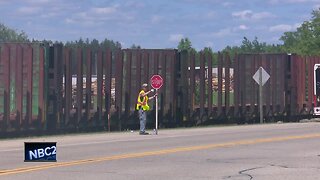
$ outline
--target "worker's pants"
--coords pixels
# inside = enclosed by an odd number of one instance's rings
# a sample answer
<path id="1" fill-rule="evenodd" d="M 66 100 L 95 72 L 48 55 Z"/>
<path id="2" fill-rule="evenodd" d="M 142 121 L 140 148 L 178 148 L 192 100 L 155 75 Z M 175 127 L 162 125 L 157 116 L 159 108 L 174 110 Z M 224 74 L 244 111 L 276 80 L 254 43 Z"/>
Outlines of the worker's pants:
<path id="1" fill-rule="evenodd" d="M 146 111 L 143 111 L 141 108 L 139 111 L 140 128 L 140 132 L 145 132 L 146 122 Z"/>

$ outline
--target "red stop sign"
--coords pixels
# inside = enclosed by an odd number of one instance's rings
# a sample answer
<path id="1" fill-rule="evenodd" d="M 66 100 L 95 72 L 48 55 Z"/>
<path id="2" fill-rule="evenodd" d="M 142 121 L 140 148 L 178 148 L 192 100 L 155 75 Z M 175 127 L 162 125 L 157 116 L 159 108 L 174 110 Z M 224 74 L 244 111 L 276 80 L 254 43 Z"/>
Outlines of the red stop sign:
<path id="1" fill-rule="evenodd" d="M 163 78 L 159 75 L 153 75 L 151 78 L 151 84 L 152 88 L 156 89 L 160 89 L 162 87 L 163 83 Z"/>

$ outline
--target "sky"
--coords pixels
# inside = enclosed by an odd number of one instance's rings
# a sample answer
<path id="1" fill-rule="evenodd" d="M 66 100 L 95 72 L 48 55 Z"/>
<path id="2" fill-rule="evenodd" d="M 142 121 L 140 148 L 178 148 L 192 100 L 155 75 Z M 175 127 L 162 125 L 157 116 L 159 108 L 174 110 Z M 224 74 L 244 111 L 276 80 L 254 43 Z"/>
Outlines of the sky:
<path id="1" fill-rule="evenodd" d="M 107 39 L 120 42 L 123 48 L 129 48 L 133 44 L 139 45 L 143 48 L 176 48 L 181 38 L 189 38 L 193 47 L 199 50 L 209 46 L 214 50 L 221 50 L 227 46 L 240 45 L 244 36 L 252 40 L 256 36 L 260 42 L 266 42 L 270 44 L 281 44 L 280 37 L 285 31 L 293 31 L 305 21 L 310 20 L 312 10 L 320 8 L 320 0 L 0 0 L 0 22 L 11 28 L 25 32 L 30 39 L 60 41 L 64 42 L 77 40 L 83 38 L 96 39 L 100 41 Z"/>

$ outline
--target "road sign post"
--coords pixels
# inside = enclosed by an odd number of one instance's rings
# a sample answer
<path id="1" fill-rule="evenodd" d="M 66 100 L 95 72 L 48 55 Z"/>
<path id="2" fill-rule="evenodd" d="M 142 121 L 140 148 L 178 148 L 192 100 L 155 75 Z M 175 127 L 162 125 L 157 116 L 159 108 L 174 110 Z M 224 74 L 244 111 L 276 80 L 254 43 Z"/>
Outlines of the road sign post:
<path id="1" fill-rule="evenodd" d="M 260 122 L 262 125 L 263 121 L 263 98 L 262 89 L 263 91 L 262 87 L 263 89 L 262 82 L 262 68 L 259 68 L 259 101 L 260 117 Z"/>
<path id="2" fill-rule="evenodd" d="M 153 75 L 151 78 L 151 84 L 152 88 L 156 89 L 156 122 L 155 133 L 157 136 L 158 132 L 158 89 L 160 89 L 162 87 L 163 83 L 163 78 L 159 75 Z"/>
<path id="3" fill-rule="evenodd" d="M 260 67 L 256 72 L 253 77 L 253 78 L 259 85 L 259 107 L 260 119 L 260 123 L 263 123 L 263 86 L 267 81 L 270 77 L 270 75 L 262 68 L 264 67 Z"/>

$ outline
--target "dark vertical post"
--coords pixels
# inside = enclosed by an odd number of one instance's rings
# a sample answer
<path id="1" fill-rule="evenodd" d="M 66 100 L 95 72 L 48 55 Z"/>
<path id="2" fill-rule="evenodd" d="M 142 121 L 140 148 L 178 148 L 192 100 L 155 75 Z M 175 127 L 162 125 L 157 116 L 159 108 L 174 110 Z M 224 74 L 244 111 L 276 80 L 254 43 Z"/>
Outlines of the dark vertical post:
<path id="1" fill-rule="evenodd" d="M 240 82 L 238 83 L 242 84 L 240 86 L 241 104 L 243 110 L 244 109 L 246 108 L 247 100 L 246 88 L 247 82 L 246 73 L 247 69 L 246 68 L 246 64 L 248 63 L 246 59 L 246 55 L 241 55 L 241 60 L 240 58 L 239 65 L 240 69 L 239 71 L 241 75 L 240 76 Z"/>
<path id="2" fill-rule="evenodd" d="M 230 112 L 229 111 L 230 103 L 230 64 L 231 64 L 230 60 L 230 56 L 227 52 L 225 62 L 225 101 L 226 113 Z"/>
<path id="3" fill-rule="evenodd" d="M 102 64 L 104 64 L 105 74 L 105 107 L 107 115 L 107 126 L 109 132 L 110 130 L 110 114 L 111 96 L 111 91 L 112 73 L 112 54 L 110 49 L 106 49 L 105 56 L 105 63 Z"/>
<path id="4" fill-rule="evenodd" d="M 286 91 L 285 98 L 285 104 L 286 110 L 285 108 L 286 114 L 286 116 L 289 118 L 293 116 L 294 115 L 293 108 L 295 106 L 296 102 L 295 103 L 296 97 L 294 101 L 292 98 L 294 97 L 292 96 L 295 92 L 294 91 L 293 85 L 294 83 L 292 77 L 294 76 L 292 72 L 292 63 L 293 63 L 291 58 L 292 56 L 288 54 L 287 56 L 287 53 L 285 59 L 286 57 L 285 77 L 284 81 L 288 83 L 285 83 L 285 93 Z"/>
<path id="5" fill-rule="evenodd" d="M 138 54 L 134 52 L 136 51 L 131 50 L 131 67 L 132 77 L 130 79 L 131 83 L 130 81 L 132 87 L 131 92 L 131 103 L 132 103 L 134 108 L 136 108 L 137 98 L 139 92 L 141 87 L 141 86 L 140 82 L 138 85 L 137 81 L 138 75 L 137 71 L 138 69 L 137 65 L 138 59 Z M 145 62 L 144 67 L 145 65 L 147 69 L 149 69 L 149 67 L 148 65 L 146 66 L 146 61 L 148 61 L 147 57 L 148 57 L 146 53 L 143 53 L 146 51 L 144 50 L 139 51 L 144 54 L 144 56 L 143 58 Z"/>
<path id="6" fill-rule="evenodd" d="M 310 101 L 310 87 L 312 84 L 313 73 L 312 72 L 314 71 L 310 72 L 310 69 L 312 63 L 313 63 L 311 58 L 310 57 L 306 57 L 306 65 L 305 69 L 307 78 L 306 87 L 306 92 L 307 96 L 306 101 L 306 106 L 309 110 L 310 106 L 310 103 L 311 105 L 312 101 Z"/>
<path id="7" fill-rule="evenodd" d="M 46 104 L 47 108 L 46 119 L 47 120 L 46 127 L 49 131 L 53 131 L 56 129 L 57 115 L 57 101 L 55 89 L 54 90 L 55 86 L 54 82 L 55 80 L 55 73 L 54 71 L 56 67 L 54 66 L 56 65 L 54 61 L 54 47 L 50 46 L 47 50 L 48 50 L 48 65 L 47 78 L 48 76 L 47 82 L 46 84 L 48 89 L 47 96 L 47 102 L 46 100 L 47 106 Z"/>
<path id="8" fill-rule="evenodd" d="M 301 68 L 297 69 L 298 71 L 298 78 L 297 87 L 298 85 L 297 91 L 299 92 L 298 95 L 298 99 L 299 107 L 298 112 L 300 113 L 301 108 L 302 110 L 303 105 L 305 102 L 306 93 L 305 90 L 305 85 L 306 75 L 305 71 L 301 71 L 304 69 L 305 69 L 305 60 L 304 58 L 299 56 L 298 59 L 298 64 L 297 66 Z"/>
<path id="9" fill-rule="evenodd" d="M 66 60 L 66 52 L 64 48 L 62 48 L 62 58 L 61 56 L 62 65 L 61 70 L 62 68 L 62 83 L 61 81 L 62 87 L 61 93 L 62 97 L 61 99 L 62 107 L 62 117 L 63 115 L 62 119 L 64 120 L 64 123 L 66 123 L 66 118 L 67 114 L 66 109 L 67 104 L 66 95 L 66 80 L 67 82 L 66 77 L 67 70 L 66 67 L 67 66 L 66 63 L 67 63 Z"/>
<path id="10" fill-rule="evenodd" d="M 58 125 L 62 125 L 61 117 L 62 113 L 62 104 L 61 106 L 62 100 L 62 68 L 63 70 L 62 61 L 62 46 L 58 44 L 49 47 L 49 59 L 47 75 L 48 77 L 47 83 L 48 87 L 47 100 L 47 108 L 48 110 L 46 116 L 47 114 L 47 128 L 50 130 L 55 130 L 57 126 Z"/>
<path id="11" fill-rule="evenodd" d="M 276 64 L 276 60 L 275 55 L 269 55 L 272 57 L 270 58 L 271 64 L 271 80 L 270 78 L 271 82 L 272 96 L 272 101 L 273 113 L 275 113 L 277 102 L 277 88 L 276 84 L 277 80 L 277 73 L 276 68 L 277 68 Z"/>
<path id="12" fill-rule="evenodd" d="M 31 51 L 32 55 L 32 65 L 33 63 L 32 70 L 32 76 L 31 74 L 32 80 L 32 93 L 31 97 L 32 103 L 31 110 L 32 124 L 35 128 L 39 129 L 41 124 L 38 122 L 40 122 L 39 115 L 41 111 L 39 109 L 39 90 L 40 92 L 39 84 L 40 76 L 39 78 L 40 72 L 40 66 L 39 68 L 40 60 L 40 44 L 38 43 L 36 44 L 30 44 Z"/>
<path id="13" fill-rule="evenodd" d="M 190 76 L 190 101 L 189 99 L 190 104 L 189 106 L 190 112 L 189 116 L 192 116 L 194 110 L 195 100 L 195 55 L 194 53 L 190 53 L 189 57 L 190 63 L 190 74 L 189 72 Z"/>
<path id="14" fill-rule="evenodd" d="M 291 116 L 293 115 L 293 116 L 297 115 L 298 103 L 297 86 L 298 79 L 297 72 L 297 60 L 295 55 L 289 55 L 288 60 L 290 61 L 291 83 L 291 93 L 290 102 L 287 102 L 290 104 L 290 108 Z"/>
<path id="15" fill-rule="evenodd" d="M 183 122 L 187 120 L 187 115 L 188 101 L 188 79 L 187 75 L 188 67 L 188 59 L 189 53 L 186 51 L 182 51 L 180 57 L 180 71 L 179 86 L 179 90 L 178 90 L 180 94 L 179 99 L 179 106 L 181 114 L 179 115 L 181 115 L 180 119 L 182 118 Z"/>
<path id="16" fill-rule="evenodd" d="M 16 109 L 15 113 L 16 113 L 17 126 L 20 126 L 17 128 L 21 128 L 21 126 L 25 125 L 23 119 L 23 76 L 23 50 L 21 46 L 22 45 L 15 44 L 10 47 L 15 49 L 16 56 L 15 54 L 14 59 L 13 64 L 14 62 L 16 67 L 15 70 L 15 90 L 16 96 L 15 94 Z"/>
<path id="17" fill-rule="evenodd" d="M 297 112 L 299 113 L 301 109 L 303 103 L 302 98 L 303 94 L 304 96 L 305 94 L 301 89 L 302 82 L 301 73 L 301 69 L 299 68 L 302 68 L 302 58 L 299 56 L 296 55 L 294 56 L 296 60 L 296 67 L 300 67 L 296 69 L 297 83 L 296 81 L 297 87 L 297 105 L 298 103 Z"/>
<path id="18" fill-rule="evenodd" d="M 270 80 L 268 80 L 264 86 L 265 98 L 264 96 L 266 106 L 266 110 L 265 114 L 267 114 L 270 110 L 270 99 L 271 95 L 270 91 L 271 93 L 270 84 Z M 271 71 L 269 56 L 271 55 L 267 55 L 265 54 L 263 55 L 262 56 L 262 61 L 265 62 L 266 66 L 266 70 L 269 75 Z"/>
<path id="19" fill-rule="evenodd" d="M 211 53 L 209 53 L 208 55 L 207 53 L 207 57 L 206 55 L 208 62 L 207 60 L 208 64 L 208 115 L 210 116 L 212 113 L 212 95 L 213 87 L 212 82 L 213 84 L 212 77 L 212 62 L 213 58 Z"/>
<path id="20" fill-rule="evenodd" d="M 119 126 L 119 130 L 123 129 L 122 128 L 122 92 L 123 68 L 123 55 L 121 50 L 117 50 L 116 55 L 116 69 L 117 73 L 115 74 L 116 78 L 115 80 L 116 88 L 116 107 L 118 114 Z"/>
<path id="21" fill-rule="evenodd" d="M 26 106 L 27 104 L 26 111 L 26 127 L 28 127 L 29 123 L 32 122 L 33 118 L 32 117 L 32 109 L 33 85 L 33 50 L 31 46 L 29 45 L 27 45 L 23 50 L 23 60 L 27 62 L 27 94 L 27 99 Z"/>
<path id="22" fill-rule="evenodd" d="M 3 44 L 1 44 L 0 47 L 0 69 L 1 67 L 0 74 L 0 89 L 1 87 L 0 94 L 0 112 L 0 132 L 4 131 L 6 128 L 4 113 L 5 107 L 5 99 L 4 95 L 5 91 L 5 87 L 4 83 L 5 77 L 3 68 L 4 66 L 2 59 L 2 53 Z"/>
<path id="23" fill-rule="evenodd" d="M 91 105 L 91 92 L 92 80 L 91 76 L 92 72 L 92 52 L 90 48 L 86 49 L 86 94 L 85 98 L 86 102 L 85 107 L 85 122 L 89 122 L 90 118 Z"/>
<path id="24" fill-rule="evenodd" d="M 306 104 L 306 76 L 307 78 L 306 71 L 306 58 L 302 57 L 299 58 L 301 58 L 300 61 L 300 66 L 298 67 L 301 67 L 300 74 L 300 80 L 301 80 L 299 84 L 299 88 L 300 90 L 299 92 L 301 105 L 301 109 L 299 109 L 299 111 L 301 110 L 304 104 Z"/>
<path id="25" fill-rule="evenodd" d="M 78 48 L 77 51 L 77 90 L 76 94 L 77 98 L 77 125 L 78 127 L 81 121 L 82 121 L 82 117 L 83 101 L 83 74 L 82 70 L 83 62 L 83 52 L 81 48 Z"/>
<path id="26" fill-rule="evenodd" d="M 141 89 L 141 85 L 144 83 L 149 83 L 149 80 L 151 76 L 149 75 L 150 71 L 153 67 L 152 64 L 150 69 L 150 55 L 152 55 L 152 51 L 155 52 L 152 50 L 138 50 L 140 51 L 136 51 L 136 82 L 139 82 L 137 83 L 136 84 L 136 91 L 133 93 L 134 105 L 135 106 L 138 94 L 139 93 Z M 141 72 L 142 70 L 142 66 L 143 68 L 143 72 Z M 156 107 L 152 108 L 155 109 L 155 108 Z M 137 70 L 140 69 L 139 71 Z"/>
<path id="27" fill-rule="evenodd" d="M 312 83 L 310 85 L 310 106 L 309 110 L 313 109 L 313 108 L 316 104 L 316 100 L 314 94 L 314 79 L 315 81 L 314 76 L 314 65 L 317 64 L 317 57 L 314 56 L 310 58 L 312 58 L 312 64 L 309 66 L 311 66 L 309 70 L 310 73 L 312 77 Z"/>
<path id="28" fill-rule="evenodd" d="M 103 94 L 102 96 L 103 88 L 103 60 L 102 58 L 103 54 L 101 49 L 99 49 L 97 53 L 97 112 L 98 116 L 96 122 L 96 126 L 101 126 L 102 120 L 102 104 Z"/>
<path id="29" fill-rule="evenodd" d="M 233 83 L 234 99 L 234 105 L 235 109 L 234 113 L 235 117 L 239 111 L 239 103 L 241 102 L 240 99 L 240 80 L 239 63 L 239 58 L 238 54 L 235 54 L 233 66 L 234 70 L 233 75 Z"/>
<path id="30" fill-rule="evenodd" d="M 172 119 L 174 119 L 178 116 L 176 116 L 177 110 L 177 94 L 178 96 L 176 89 L 177 91 L 177 70 L 178 64 L 180 60 L 179 54 L 177 50 L 173 51 L 172 50 L 171 57 L 172 61 L 171 62 L 171 86 L 170 84 L 171 90 L 170 89 L 171 95 L 171 99 L 173 100 L 170 108 L 172 109 Z"/>
<path id="31" fill-rule="evenodd" d="M 202 123 L 202 118 L 204 114 L 205 100 L 205 63 L 204 52 L 202 52 L 204 51 L 200 52 L 200 119 Z"/>
<path id="32" fill-rule="evenodd" d="M 251 80 L 248 82 L 250 85 L 249 89 L 250 99 L 250 111 L 251 113 L 255 111 L 255 107 L 258 106 L 259 92 L 259 84 L 258 84 L 254 81 L 253 81 L 252 77 L 259 69 L 258 58 L 259 57 L 255 54 L 251 55 L 247 55 L 250 57 L 250 61 L 249 63 L 251 64 L 249 72 L 250 72 L 249 76 L 247 77 Z"/>
<path id="33" fill-rule="evenodd" d="M 4 88 L 4 95 L 3 93 L 4 101 L 4 125 L 1 129 L 5 131 L 8 127 L 10 110 L 10 68 L 10 50 L 7 44 L 3 44 L 0 50 L 1 50 L 0 55 L 1 55 L 0 60 L 1 60 L 0 62 L 3 66 Z"/>
<path id="34" fill-rule="evenodd" d="M 126 67 L 125 65 L 126 71 L 126 76 L 125 94 L 125 116 L 127 119 L 130 115 L 131 99 L 133 92 L 132 94 L 131 87 L 131 75 L 132 57 L 132 51 L 128 50 L 130 51 L 125 51 L 126 55 Z M 146 69 L 144 66 L 144 70 Z"/>
<path id="35" fill-rule="evenodd" d="M 12 114 L 15 113 L 16 103 L 15 101 L 16 97 L 16 76 L 15 71 L 16 73 L 16 65 L 17 67 L 16 58 L 16 50 L 12 48 L 10 44 L 8 44 L 9 56 L 9 61 L 8 61 L 10 69 L 9 72 L 10 72 L 9 77 L 10 77 L 9 82 L 8 101 L 9 101 L 8 118 L 9 125 L 12 127 L 12 125 L 13 127 L 12 120 L 16 121 L 14 120 L 16 119 L 12 119 Z"/>
<path id="36" fill-rule="evenodd" d="M 162 121 L 162 119 L 165 113 L 166 113 L 165 110 L 165 104 L 167 103 L 166 100 L 166 91 L 167 93 L 166 86 L 167 80 L 166 75 L 167 71 L 166 66 L 168 56 L 167 53 L 169 51 L 163 50 L 165 51 L 162 51 L 163 56 L 162 56 L 163 58 L 161 60 L 162 73 L 161 75 L 164 81 L 164 83 L 161 89 L 160 88 L 161 95 L 159 96 L 161 100 L 160 109 L 161 109 L 160 114 L 160 124 Z"/>
<path id="37" fill-rule="evenodd" d="M 55 44 L 54 47 L 54 78 L 55 93 L 57 105 L 57 125 L 60 127 L 64 125 L 62 113 L 63 112 L 62 109 L 62 92 L 63 72 L 62 74 L 63 68 L 63 61 L 62 48 L 62 44 Z"/>
<path id="38" fill-rule="evenodd" d="M 286 63 L 287 59 L 287 55 L 286 54 L 282 54 L 278 56 L 279 60 L 278 58 L 279 63 L 278 63 L 280 67 L 276 68 L 278 69 L 279 79 L 278 77 L 280 87 L 279 88 L 279 92 L 280 110 L 282 112 L 284 112 L 285 108 L 285 97 L 286 91 L 285 84 L 289 83 L 287 82 L 289 81 L 285 81 L 285 79 L 287 75 Z"/>
<path id="39" fill-rule="evenodd" d="M 133 56 L 135 56 L 135 70 L 136 74 L 135 78 L 136 92 L 134 95 L 135 98 L 134 99 L 136 100 L 138 96 L 139 91 L 140 93 L 142 83 L 141 82 L 141 78 L 143 82 L 143 83 L 147 83 L 146 78 L 148 77 L 143 77 L 143 80 L 141 77 L 141 68 L 142 64 L 143 54 L 145 51 L 145 50 L 140 51 L 134 50 L 132 50 Z M 135 101 L 134 101 L 135 103 L 137 102 Z M 149 69 L 149 66 L 148 67 Z"/>
<path id="40" fill-rule="evenodd" d="M 297 95 L 296 93 L 297 101 L 297 108 L 296 110 L 298 114 L 301 109 L 300 106 L 302 105 L 301 100 L 301 95 L 304 93 L 300 91 L 301 83 L 301 76 L 300 69 L 301 67 L 302 69 L 301 62 L 302 62 L 300 57 L 296 55 L 293 55 L 292 59 L 293 58 L 295 63 L 294 64 L 294 68 L 295 68 L 297 69 L 294 69 L 296 78 L 295 84 L 296 82 L 296 89 Z M 300 67 L 298 68 L 296 67 Z"/>
<path id="41" fill-rule="evenodd" d="M 64 49 L 65 69 L 65 122 L 67 125 L 70 121 L 70 111 L 72 107 L 72 74 L 71 70 L 72 66 L 71 56 L 70 49 L 66 48 Z"/>
<path id="42" fill-rule="evenodd" d="M 39 54 L 39 115 L 40 123 L 43 125 L 46 119 L 45 118 L 46 111 L 45 104 L 45 98 L 46 90 L 44 84 L 45 86 L 45 74 L 46 70 L 45 63 L 45 51 L 44 47 L 40 47 Z"/>
<path id="43" fill-rule="evenodd" d="M 222 76 L 222 72 L 223 68 L 222 70 L 223 64 L 223 57 L 221 53 L 219 51 L 218 53 L 218 114 L 221 115 L 222 111 L 222 79 L 223 81 Z"/>
<path id="44" fill-rule="evenodd" d="M 120 95 L 119 104 L 120 102 L 119 107 L 119 111 L 120 109 L 119 113 L 120 125 L 119 129 L 121 130 L 122 128 L 122 122 L 123 124 L 122 120 L 123 120 L 121 116 L 122 116 L 123 110 L 123 98 L 124 96 L 123 91 L 124 93 L 123 88 L 123 78 L 124 80 L 123 74 L 123 70 L 124 66 L 123 61 L 124 58 L 123 51 L 122 52 L 120 49 L 119 54 L 120 52 L 119 57 L 120 64 L 119 62 L 120 69 L 119 67 L 120 79 L 119 83 L 120 89 Z"/>
<path id="45" fill-rule="evenodd" d="M 314 83 L 314 64 L 316 63 L 315 61 L 315 57 L 309 57 L 309 66 L 308 70 L 309 76 L 308 81 L 309 79 L 308 88 L 308 93 L 309 109 L 312 109 L 314 106 L 314 95 L 313 97 L 314 89 L 313 91 Z"/>

